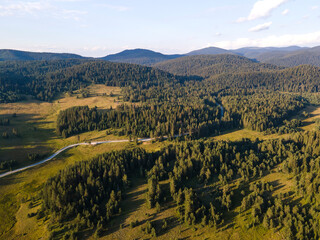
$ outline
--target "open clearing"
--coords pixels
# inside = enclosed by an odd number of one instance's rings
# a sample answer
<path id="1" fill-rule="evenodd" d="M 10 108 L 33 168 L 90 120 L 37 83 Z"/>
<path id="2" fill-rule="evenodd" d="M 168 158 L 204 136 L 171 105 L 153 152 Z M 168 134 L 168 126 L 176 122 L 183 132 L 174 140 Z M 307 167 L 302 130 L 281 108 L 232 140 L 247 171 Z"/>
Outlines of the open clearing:
<path id="1" fill-rule="evenodd" d="M 65 139 L 58 137 L 55 133 L 55 123 L 57 115 L 60 111 L 73 106 L 84 105 L 91 107 L 97 106 L 100 109 L 107 109 L 121 104 L 120 88 L 114 87 L 107 87 L 102 84 L 87 88 L 90 94 L 89 98 L 78 98 L 78 92 L 71 96 L 66 96 L 49 103 L 33 100 L 29 100 L 17 103 L 0 104 L 0 118 L 10 118 L 10 126 L 0 126 L 0 132 L 9 131 L 9 139 L 0 138 L 0 161 L 15 160 L 18 162 L 16 168 L 36 163 L 28 158 L 28 154 L 33 154 L 48 155 L 65 146 L 73 143 L 77 143 L 79 139 L 75 136 Z M 28 199 L 32 196 L 36 196 L 39 192 L 43 183 L 51 176 L 68 165 L 78 161 L 84 160 L 106 151 L 120 149 L 128 145 L 122 143 L 120 144 L 111 144 L 94 146 L 83 146 L 72 149 L 63 154 L 53 161 L 26 171 L 7 177 L 0 181 L 0 239 L 7 239 L 11 236 L 15 236 L 12 232 L 17 225 L 14 224 L 20 218 L 15 216 L 18 210 L 22 211 L 20 205 L 22 199 Z M 112 136 L 107 136 L 104 131 L 94 131 L 78 135 L 81 141 L 117 139 L 121 139 L 120 137 Z M 11 136 L 12 128 L 16 128 L 22 137 Z M 16 117 L 11 116 L 16 113 Z M 112 97 L 109 96 L 112 91 Z"/>
<path id="2" fill-rule="evenodd" d="M 320 117 L 320 107 L 318 106 L 310 106 L 305 110 L 311 115 L 308 118 L 303 120 L 303 126 L 301 128 L 306 131 L 316 130 L 317 124 L 315 123 L 316 119 L 319 119 Z"/>
<path id="3" fill-rule="evenodd" d="M 284 134 L 280 135 L 278 134 L 274 134 L 266 135 L 262 132 L 246 129 L 238 129 L 240 130 L 236 130 L 224 132 L 220 135 L 212 137 L 216 140 L 233 141 L 238 141 L 244 138 L 248 138 L 252 140 L 258 139 L 263 140 L 282 138 L 286 138 L 291 134 Z M 298 112 L 296 116 L 290 118 L 289 120 L 294 118 L 302 120 L 302 127 L 300 127 L 301 130 L 308 131 L 317 130 L 317 123 L 315 123 L 316 119 L 320 119 L 320 106 L 310 105 Z M 303 112 L 305 112 L 309 114 L 308 118 L 303 117 Z"/>
<path id="4" fill-rule="evenodd" d="M 85 98 L 78 98 L 79 94 L 76 93 L 72 96 L 66 96 L 50 103 L 34 100 L 30 100 L 16 103 L 0 104 L 0 118 L 10 118 L 10 126 L 0 126 L 0 133 L 5 131 L 9 133 L 9 139 L 0 138 L 0 161 L 12 160 L 16 160 L 18 164 L 16 168 L 35 163 L 28 159 L 28 154 L 33 154 L 48 155 L 61 148 L 67 145 L 78 142 L 78 137 L 72 137 L 65 139 L 58 137 L 55 133 L 55 124 L 57 116 L 60 110 L 64 110 L 73 106 L 83 106 L 87 105 L 91 107 L 97 106 L 98 109 L 108 109 L 111 107 L 115 107 L 121 103 L 120 88 L 114 87 L 109 87 L 102 85 L 96 85 L 88 88 L 91 97 Z M 80 134 L 80 141 L 87 141 L 100 139 L 106 137 L 105 133 L 95 131 L 88 133 Z M 21 136 L 19 137 L 13 136 L 12 131 L 14 127 Z M 11 117 L 15 113 L 18 117 Z M 112 91 L 112 97 L 109 96 Z"/>

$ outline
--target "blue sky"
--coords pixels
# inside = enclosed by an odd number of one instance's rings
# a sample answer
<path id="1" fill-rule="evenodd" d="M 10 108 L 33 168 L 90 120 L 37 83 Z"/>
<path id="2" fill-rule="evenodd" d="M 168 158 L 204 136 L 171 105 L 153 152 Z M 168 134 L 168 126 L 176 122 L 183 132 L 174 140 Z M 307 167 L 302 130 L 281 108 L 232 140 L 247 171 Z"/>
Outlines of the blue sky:
<path id="1" fill-rule="evenodd" d="M 85 56 L 103 56 L 121 51 L 125 49 L 145 48 L 166 53 L 183 53 L 210 46 L 232 49 L 248 46 L 264 47 L 269 46 L 287 46 L 291 45 L 308 46 L 320 45 L 320 0 L 314 0 L 197 0 L 165 0 L 159 1 L 139 0 L 0 0 L 0 49 L 6 48 L 36 51 L 63 52 L 71 52 L 81 54 Z"/>

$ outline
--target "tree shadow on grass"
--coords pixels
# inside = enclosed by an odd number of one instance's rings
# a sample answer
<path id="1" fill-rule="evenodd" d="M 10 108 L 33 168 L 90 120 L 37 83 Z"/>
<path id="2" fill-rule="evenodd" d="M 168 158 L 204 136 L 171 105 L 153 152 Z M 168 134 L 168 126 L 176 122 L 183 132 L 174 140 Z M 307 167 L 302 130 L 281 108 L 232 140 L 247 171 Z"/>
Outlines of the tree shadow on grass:
<path id="1" fill-rule="evenodd" d="M 123 226 L 126 221 L 132 214 L 134 212 L 142 206 L 145 202 L 145 198 L 140 196 L 145 194 L 147 190 L 146 188 L 138 191 L 135 190 L 140 187 L 144 184 L 145 184 L 145 179 L 135 179 L 135 181 L 133 181 L 133 185 L 128 191 L 125 198 L 121 203 L 121 205 L 122 213 L 117 216 L 116 216 L 106 225 L 108 225 L 108 229 L 109 230 L 105 231 L 104 236 L 114 233 L 120 229 L 120 226 L 125 227 L 129 227 L 127 226 Z M 143 220 L 145 221 L 141 221 L 135 226 L 138 226 L 143 224 L 148 220 Z"/>

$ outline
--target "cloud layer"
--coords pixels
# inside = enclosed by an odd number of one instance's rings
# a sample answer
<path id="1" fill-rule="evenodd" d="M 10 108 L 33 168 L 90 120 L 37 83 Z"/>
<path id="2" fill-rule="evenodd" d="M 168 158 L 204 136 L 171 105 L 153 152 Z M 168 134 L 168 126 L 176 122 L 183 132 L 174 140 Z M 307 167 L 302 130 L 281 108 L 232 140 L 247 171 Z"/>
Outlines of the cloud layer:
<path id="1" fill-rule="evenodd" d="M 264 23 L 256 26 L 248 30 L 251 32 L 257 32 L 269 29 L 269 28 L 272 24 L 272 22 L 266 22 L 268 23 Z"/>
<path id="2" fill-rule="evenodd" d="M 49 1 L 12 1 L 8 4 L 4 4 L 0 5 L 0 17 L 13 16 L 21 16 L 28 15 L 37 16 L 44 13 L 48 16 L 51 16 L 62 19 L 72 19 L 78 21 L 80 20 L 80 17 L 86 14 L 86 12 L 73 9 L 69 9 L 61 8 L 55 5 Z M 62 0 L 65 1 L 67 0 Z M 76 0 L 71 0 L 74 1 Z"/>
<path id="3" fill-rule="evenodd" d="M 316 31 L 318 32 L 314 32 L 303 34 L 288 34 L 276 36 L 277 35 L 272 35 L 261 38 L 254 39 L 246 38 L 239 38 L 232 41 L 222 41 L 214 43 L 211 45 L 218 47 L 229 49 L 234 49 L 238 48 L 251 46 L 258 47 L 268 47 L 272 46 L 276 47 L 280 47 L 296 45 L 303 46 L 314 45 L 319 44 L 320 40 L 320 31 Z"/>
<path id="4" fill-rule="evenodd" d="M 289 0 L 260 0 L 255 3 L 248 17 L 243 17 L 238 19 L 237 22 L 251 21 L 254 20 L 262 18 L 265 18 L 270 16 L 272 11 Z"/>

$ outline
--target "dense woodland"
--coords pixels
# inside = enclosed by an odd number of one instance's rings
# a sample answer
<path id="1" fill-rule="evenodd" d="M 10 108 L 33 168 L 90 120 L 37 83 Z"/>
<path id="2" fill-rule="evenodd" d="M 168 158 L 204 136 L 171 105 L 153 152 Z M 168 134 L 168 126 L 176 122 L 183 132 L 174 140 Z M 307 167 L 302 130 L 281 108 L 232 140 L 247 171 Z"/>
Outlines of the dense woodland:
<path id="1" fill-rule="evenodd" d="M 189 77 L 176 76 L 162 71 L 147 67 L 137 65 L 118 63 L 112 63 L 104 61 L 84 60 L 27 61 L 21 62 L 0 62 L 0 92 L 1 102 L 10 102 L 19 100 L 26 94 L 31 95 L 38 99 L 48 101 L 53 99 L 61 93 L 80 89 L 94 83 L 105 84 L 109 86 L 117 86 L 124 87 L 125 98 L 133 101 L 142 100 L 149 97 L 150 93 L 158 88 L 164 88 L 162 95 L 173 89 L 178 92 L 180 87 L 189 86 L 195 83 L 202 86 L 202 91 L 208 84 L 212 94 L 227 87 L 236 88 L 266 89 L 293 92 L 314 92 L 318 90 L 320 74 L 319 68 L 308 66 L 301 66 L 282 70 L 272 65 L 256 63 L 251 60 L 242 57 L 230 55 L 219 55 L 214 57 L 201 56 L 181 58 L 172 61 L 176 61 L 183 66 L 184 63 L 189 71 L 181 70 L 175 71 L 175 64 L 172 62 L 172 71 L 168 66 L 165 70 L 190 75 Z M 194 69 L 188 66 L 194 64 L 200 67 Z"/>
<path id="2" fill-rule="evenodd" d="M 227 73 L 244 72 L 249 72 L 278 70 L 282 68 L 269 64 L 259 63 L 255 61 L 241 56 L 228 54 L 219 54 L 217 55 L 201 55 L 189 56 L 171 60 L 159 63 L 154 66 L 155 67 L 168 72 L 179 75 L 197 76 L 201 76 L 207 78 L 219 74 Z"/>
<path id="3" fill-rule="evenodd" d="M 206 141 L 202 140 L 178 142 L 172 144 L 155 153 L 147 153 L 139 148 L 107 153 L 88 162 L 82 162 L 62 171 L 48 181 L 43 191 L 43 212 L 49 211 L 54 219 L 61 224 L 70 224 L 71 233 L 75 236 L 80 232 L 93 226 L 98 226 L 100 235 L 103 231 L 109 220 L 121 212 L 121 199 L 125 198 L 125 189 L 130 186 L 130 179 L 138 177 L 146 177 L 148 184 L 148 191 L 146 195 L 147 205 L 151 208 L 163 205 L 163 198 L 170 199 L 176 204 L 177 218 L 189 225 L 201 224 L 216 229 L 223 225 L 226 214 L 233 211 L 239 205 L 242 214 L 249 214 L 250 228 L 261 224 L 265 229 L 274 229 L 281 232 L 289 239 L 316 239 L 320 236 L 318 219 L 319 213 L 318 188 L 320 184 L 319 170 L 320 138 L 319 133 L 308 134 L 302 133 L 297 133 L 287 140 L 251 141 L 247 139 L 237 142 L 228 142 Z M 293 174 L 293 179 L 295 192 L 290 192 L 283 196 L 273 194 L 275 185 L 259 180 L 275 168 L 280 172 Z M 168 178 L 170 182 L 170 192 L 164 191 L 159 183 Z M 293 194 L 304 199 L 305 205 L 296 205 L 292 199 Z M 192 189 L 195 181 L 199 187 Z M 155 234 L 161 230 L 155 229 Z"/>
<path id="4" fill-rule="evenodd" d="M 60 112 L 57 121 L 57 133 L 63 137 L 67 137 L 73 135 L 83 132 L 95 130 L 118 129 L 118 134 L 137 137 L 153 137 L 181 135 L 185 133 L 198 137 L 216 135 L 225 130 L 237 128 L 246 128 L 259 131 L 265 131 L 283 124 L 284 120 L 297 113 L 305 105 L 302 98 L 291 95 L 274 93 L 238 90 L 240 91 L 227 91 L 219 93 L 224 111 L 215 100 L 211 101 L 207 99 L 196 104 L 180 103 L 182 104 L 164 103 L 155 105 L 148 103 L 141 105 L 135 105 L 131 106 L 121 105 L 115 109 L 111 109 L 106 112 L 99 112 L 96 108 L 90 109 L 87 107 L 74 107 Z"/>
<path id="5" fill-rule="evenodd" d="M 176 77 L 171 74 L 158 70 L 146 67 L 135 65 L 116 63 L 112 63 L 104 61 L 80 60 L 57 60 L 52 61 L 0 62 L 0 90 L 1 102 L 7 102 L 19 100 L 15 95 L 19 95 L 26 94 L 31 95 L 40 100 L 50 101 L 59 94 L 83 88 L 91 84 L 105 84 L 109 86 L 121 86 L 119 87 L 129 86 L 134 89 L 138 88 L 148 88 L 152 86 L 162 86 L 174 82 L 184 81 L 182 77 Z M 10 93 L 15 94 L 10 99 Z"/>

